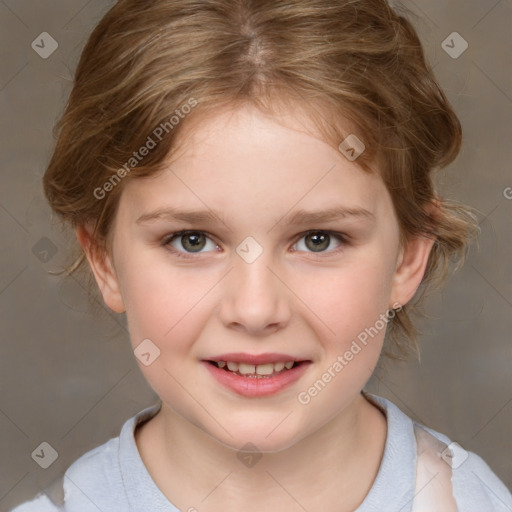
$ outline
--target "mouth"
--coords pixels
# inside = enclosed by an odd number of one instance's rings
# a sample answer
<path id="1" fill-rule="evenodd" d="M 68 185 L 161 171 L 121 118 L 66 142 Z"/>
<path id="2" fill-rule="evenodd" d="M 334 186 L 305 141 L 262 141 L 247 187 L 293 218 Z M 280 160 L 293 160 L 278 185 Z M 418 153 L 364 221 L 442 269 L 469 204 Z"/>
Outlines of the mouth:
<path id="1" fill-rule="evenodd" d="M 305 361 L 284 361 L 272 362 L 261 364 L 253 364 L 231 361 L 217 360 L 219 361 L 207 360 L 208 363 L 216 367 L 225 371 L 242 377 L 259 379 L 260 378 L 272 378 L 307 362 Z"/>
<path id="2" fill-rule="evenodd" d="M 248 397 L 261 397 L 275 394 L 289 387 L 303 376 L 313 361 L 296 358 L 287 354 L 264 354 L 256 355 L 237 353 L 232 353 L 202 360 L 210 375 L 223 386 L 238 394 Z"/>

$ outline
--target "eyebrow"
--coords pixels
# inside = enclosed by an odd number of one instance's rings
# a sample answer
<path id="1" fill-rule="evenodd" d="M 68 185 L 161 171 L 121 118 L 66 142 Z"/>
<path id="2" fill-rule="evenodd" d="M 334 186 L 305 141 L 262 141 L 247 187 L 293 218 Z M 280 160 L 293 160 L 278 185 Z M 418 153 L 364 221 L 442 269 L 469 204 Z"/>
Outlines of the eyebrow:
<path id="1" fill-rule="evenodd" d="M 345 218 L 353 217 L 371 220 L 375 220 L 375 215 L 367 209 L 356 207 L 351 208 L 345 207 L 336 207 L 328 209 L 308 211 L 306 210 L 298 210 L 287 215 L 275 221 L 277 223 L 282 222 L 291 225 L 310 224 L 333 221 Z M 225 224 L 223 217 L 220 213 L 213 210 L 181 210 L 172 207 L 160 208 L 142 215 L 135 222 L 139 224 L 156 220 L 183 221 L 192 224 L 196 224 L 219 221 L 219 219 Z"/>

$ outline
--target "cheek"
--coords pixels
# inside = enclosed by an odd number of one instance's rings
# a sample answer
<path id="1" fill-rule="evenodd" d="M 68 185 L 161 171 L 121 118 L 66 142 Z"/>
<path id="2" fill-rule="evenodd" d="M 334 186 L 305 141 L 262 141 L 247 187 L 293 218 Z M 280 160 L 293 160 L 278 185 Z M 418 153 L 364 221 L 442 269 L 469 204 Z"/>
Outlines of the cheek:
<path id="1" fill-rule="evenodd" d="M 221 276 L 207 268 L 174 267 L 163 259 L 145 261 L 143 253 L 138 256 L 133 254 L 122 263 L 122 292 L 132 339 L 134 347 L 145 338 L 153 339 L 159 347 L 180 351 L 200 335 L 200 328 L 204 326 L 212 312 L 208 307 L 208 295 L 215 298 L 217 306 L 222 299 L 222 283 L 218 282 Z M 319 327 L 327 338 L 345 345 L 348 339 L 374 324 L 379 315 L 387 310 L 391 285 L 391 275 L 378 250 L 366 254 L 364 258 L 358 255 L 348 258 L 340 267 L 308 268 L 287 275 L 283 272 L 283 278 L 297 297 L 296 306 L 292 305 L 291 314 L 308 315 Z M 294 303 L 293 297 L 282 298 Z"/>
<path id="2" fill-rule="evenodd" d="M 387 313 L 390 285 L 389 280 L 385 279 L 384 267 L 364 265 L 360 270 L 340 271 L 326 281 L 322 291 L 310 285 L 315 291 L 310 291 L 307 300 L 316 305 L 315 312 L 320 318 L 316 323 L 323 334 L 318 337 L 324 347 L 315 374 L 310 381 L 306 383 L 297 398 L 298 403 L 308 412 L 308 422 L 311 428 L 317 428 L 346 407 L 360 392 L 370 378 L 379 359 L 388 323 Z"/>
<path id="3" fill-rule="evenodd" d="M 385 313 L 389 305 L 392 281 L 391 274 L 388 267 L 381 262 L 361 259 L 356 263 L 346 265 L 337 269 L 327 269 L 323 274 L 318 272 L 313 275 L 304 274 L 296 283 L 297 294 L 303 302 L 324 324 L 331 338 L 342 341 L 375 322 L 381 313 Z"/>
<path id="4" fill-rule="evenodd" d="M 139 338 L 154 338 L 155 342 L 163 348 L 172 343 L 173 350 L 180 350 L 180 345 L 177 341 L 184 338 L 184 333 L 194 329 L 200 325 L 197 316 L 201 309 L 197 307 L 205 296 L 210 288 L 208 281 L 195 279 L 191 280 L 178 272 L 160 272 L 157 268 L 140 272 L 133 276 L 125 290 L 129 297 L 127 304 L 127 315 L 131 333 L 134 343 Z"/>
<path id="5" fill-rule="evenodd" d="M 315 382 L 311 382 L 311 396 L 306 388 L 304 401 L 314 399 L 319 415 L 322 410 L 333 411 L 333 403 L 340 407 L 345 406 L 350 398 L 356 396 L 370 377 L 380 356 L 388 321 L 386 314 L 389 304 L 391 285 L 391 274 L 388 266 L 377 258 L 361 260 L 357 263 L 331 271 L 324 279 L 304 280 L 301 287 L 305 302 L 316 315 L 309 314 L 310 321 L 316 325 L 316 334 L 323 347 Z"/>
<path id="6" fill-rule="evenodd" d="M 156 348 L 157 357 L 147 367 L 140 358 L 139 366 L 144 376 L 152 388 L 166 403 L 172 403 L 175 408 L 185 414 L 190 405 L 187 393 L 183 393 L 183 387 L 187 382 L 190 388 L 189 377 L 194 370 L 199 356 L 195 342 L 201 335 L 201 331 L 211 315 L 212 304 L 208 299 L 208 292 L 218 279 L 196 276 L 192 277 L 182 269 L 172 269 L 154 265 L 133 274 L 126 284 L 125 291 L 130 295 L 126 311 L 131 342 L 137 357 L 137 346 L 144 340 L 149 339 Z M 193 395 L 199 395 L 194 390 Z"/>

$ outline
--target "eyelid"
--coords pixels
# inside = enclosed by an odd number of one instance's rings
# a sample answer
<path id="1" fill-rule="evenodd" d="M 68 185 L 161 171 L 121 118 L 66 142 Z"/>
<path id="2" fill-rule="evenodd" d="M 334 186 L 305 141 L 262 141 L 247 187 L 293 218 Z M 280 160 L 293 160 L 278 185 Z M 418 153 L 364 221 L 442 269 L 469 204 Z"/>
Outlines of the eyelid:
<path id="1" fill-rule="evenodd" d="M 308 230 L 301 233 L 296 236 L 296 240 L 299 240 L 305 236 L 312 234 L 319 233 L 328 234 L 334 237 L 337 237 L 341 239 L 346 242 L 348 242 L 350 238 L 346 233 L 334 231 L 335 230 L 323 229 L 311 229 L 313 230 Z"/>

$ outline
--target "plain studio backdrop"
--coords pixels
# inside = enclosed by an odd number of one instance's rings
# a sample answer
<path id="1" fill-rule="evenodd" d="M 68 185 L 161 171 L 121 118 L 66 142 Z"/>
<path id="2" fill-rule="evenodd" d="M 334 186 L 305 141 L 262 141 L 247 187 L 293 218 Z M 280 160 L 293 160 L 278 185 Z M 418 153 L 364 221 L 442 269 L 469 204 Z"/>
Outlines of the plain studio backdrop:
<path id="1" fill-rule="evenodd" d="M 64 263 L 66 238 L 53 223 L 42 193 L 41 179 L 53 143 L 51 131 L 71 89 L 71 77 L 88 35 L 113 2 L 97 0 L 54 0 L 48 3 L 31 0 L 1 0 L 0 142 L 1 146 L 0 226 L 3 250 L 0 255 L 0 512 L 30 498 L 56 480 L 73 461 L 87 451 L 118 435 L 123 422 L 157 398 L 143 378 L 130 347 L 124 316 L 107 312 L 96 318 L 87 313 L 86 292 L 75 279 L 62 280 L 47 273 Z M 427 304 L 428 321 L 423 323 L 421 366 L 412 356 L 405 364 L 389 363 L 373 376 L 366 389 L 394 401 L 406 414 L 449 436 L 466 449 L 480 454 L 508 487 L 512 489 L 512 320 L 511 226 L 512 210 L 512 143 L 512 76 L 510 54 L 512 43 L 512 0 L 417 0 L 402 2 L 417 15 L 413 20 L 437 77 L 462 122 L 464 136 L 463 149 L 454 163 L 438 177 L 445 195 L 477 208 L 481 230 L 480 248 L 472 247 L 465 267 L 448 282 L 443 292 L 432 295 Z M 443 49 L 443 42 L 456 31 L 469 45 L 457 59 Z M 57 459 L 45 470 L 33 455 L 45 442 L 55 449 Z"/>

